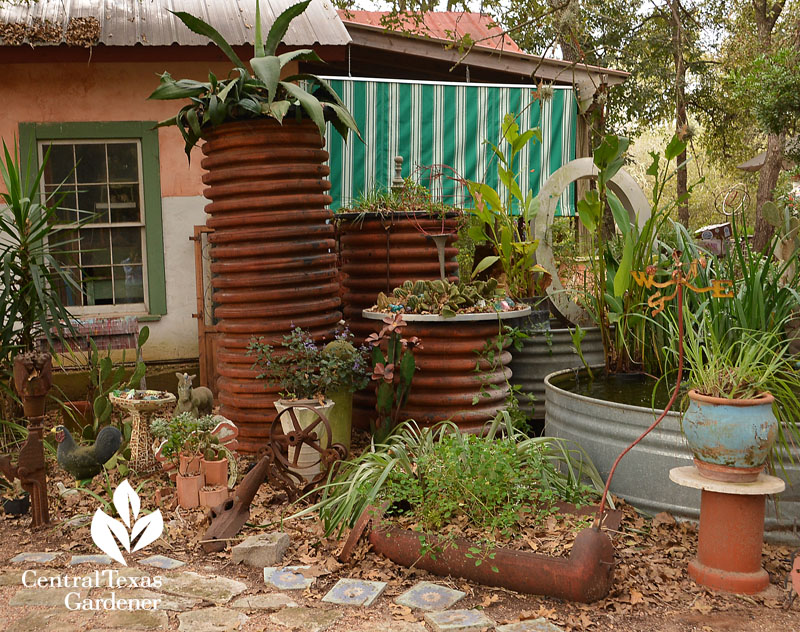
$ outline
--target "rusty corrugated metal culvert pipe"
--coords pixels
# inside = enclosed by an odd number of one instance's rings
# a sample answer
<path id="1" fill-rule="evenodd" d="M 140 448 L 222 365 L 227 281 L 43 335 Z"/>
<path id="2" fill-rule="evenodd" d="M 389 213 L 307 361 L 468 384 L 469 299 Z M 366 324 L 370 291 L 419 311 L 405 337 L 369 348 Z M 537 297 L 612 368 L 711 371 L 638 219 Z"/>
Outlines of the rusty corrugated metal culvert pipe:
<path id="1" fill-rule="evenodd" d="M 247 346 L 254 335 L 276 345 L 295 325 L 309 330 L 317 340 L 330 336 L 341 316 L 332 213 L 324 207 L 330 203 L 327 160 L 328 156 L 316 126 L 309 121 L 284 121 L 282 126 L 270 118 L 222 124 L 205 135 L 203 166 L 208 227 L 215 229 L 209 236 L 212 298 L 219 340 L 218 359 L 220 413 L 238 425 L 240 450 L 253 453 L 265 445 L 275 409 L 278 387 L 265 388 L 265 382 L 257 378 L 259 371 L 252 368 L 255 358 L 247 354 Z"/>
<path id="2" fill-rule="evenodd" d="M 413 419 L 421 426 L 430 426 L 445 420 L 453 421 L 462 432 L 478 433 L 505 407 L 510 388 L 508 381 L 511 376 L 510 363 L 512 357 L 507 348 L 491 357 L 486 352 L 495 342 L 502 326 L 502 321 L 519 316 L 521 312 L 513 312 L 458 315 L 452 319 L 434 315 L 404 314 L 403 318 L 407 325 L 403 330 L 403 338 L 416 336 L 422 341 L 422 348 L 414 351 L 417 370 L 414 376 L 408 398 L 400 413 L 399 420 Z M 387 315 L 375 313 L 370 319 L 375 332 L 383 327 L 382 319 Z"/>
<path id="3" fill-rule="evenodd" d="M 379 292 L 388 293 L 408 280 L 431 280 L 441 278 L 437 247 L 428 234 L 449 233 L 445 248 L 445 273 L 448 280 L 455 282 L 458 277 L 457 249 L 455 245 L 461 215 L 457 212 L 449 213 L 443 218 L 435 218 L 423 211 L 402 212 L 352 212 L 336 213 L 334 217 L 336 222 L 342 297 L 342 309 L 344 317 L 358 345 L 374 330 L 374 324 L 362 317 L 362 311 L 374 306 Z M 354 394 L 353 421 L 357 427 L 368 428 L 370 418 L 374 416 L 376 402 L 373 390 L 369 388 Z"/>

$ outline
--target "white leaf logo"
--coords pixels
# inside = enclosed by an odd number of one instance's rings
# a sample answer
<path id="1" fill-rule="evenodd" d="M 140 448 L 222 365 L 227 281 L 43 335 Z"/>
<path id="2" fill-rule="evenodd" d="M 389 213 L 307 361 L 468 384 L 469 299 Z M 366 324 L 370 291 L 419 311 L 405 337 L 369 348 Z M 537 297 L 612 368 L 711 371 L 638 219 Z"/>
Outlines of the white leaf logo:
<path id="1" fill-rule="evenodd" d="M 122 521 L 112 518 L 100 509 L 95 512 L 91 526 L 91 536 L 96 545 L 111 558 L 123 565 L 127 565 L 119 545 L 120 543 L 126 552 L 131 552 L 131 544 L 135 542 L 133 553 L 145 547 L 160 537 L 163 531 L 163 519 L 159 509 L 138 519 L 140 508 L 140 500 L 138 495 L 126 479 L 116 489 L 113 496 L 114 505 Z"/>

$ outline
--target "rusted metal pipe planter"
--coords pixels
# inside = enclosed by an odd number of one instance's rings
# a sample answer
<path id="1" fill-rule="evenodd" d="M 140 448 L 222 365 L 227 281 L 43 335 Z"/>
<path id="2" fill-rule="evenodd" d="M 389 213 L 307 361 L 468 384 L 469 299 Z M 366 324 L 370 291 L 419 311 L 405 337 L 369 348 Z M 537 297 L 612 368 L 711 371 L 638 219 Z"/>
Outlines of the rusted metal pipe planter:
<path id="1" fill-rule="evenodd" d="M 589 527 L 578 534 L 568 557 L 560 558 L 501 548 L 485 549 L 466 539 L 445 540 L 428 534 L 425 539 L 426 552 L 421 551 L 420 532 L 391 527 L 377 527 L 370 532 L 369 539 L 375 551 L 403 566 L 423 569 L 440 576 L 456 576 L 488 586 L 504 587 L 521 593 L 551 596 L 572 601 L 590 603 L 606 596 L 612 585 L 614 562 L 614 550 L 609 536 L 604 532 Z M 479 548 L 486 557 L 494 553 L 491 561 L 475 566 L 475 560 L 465 557 L 470 548 Z M 438 549 L 431 555 L 430 547 Z"/>
<path id="2" fill-rule="evenodd" d="M 417 371 L 414 376 L 409 397 L 400 412 L 400 420 L 413 419 L 421 426 L 430 426 L 445 420 L 452 420 L 462 432 L 478 433 L 482 431 L 486 422 L 494 418 L 499 410 L 503 409 L 510 389 L 509 384 L 511 355 L 507 350 L 495 355 L 494 363 L 481 355 L 487 345 L 496 338 L 505 320 L 528 315 L 530 308 L 509 312 L 473 314 L 459 314 L 452 318 L 422 314 L 404 314 L 403 319 L 407 324 L 404 330 L 404 337 L 419 336 L 423 347 L 415 351 Z M 365 310 L 363 316 L 373 322 L 373 329 L 380 329 L 387 314 Z"/>
<path id="3" fill-rule="evenodd" d="M 246 349 L 252 337 L 260 337 L 276 345 L 295 326 L 309 330 L 317 342 L 332 333 L 341 316 L 332 213 L 324 207 L 330 203 L 327 160 L 328 156 L 316 126 L 308 121 L 284 121 L 283 126 L 269 119 L 223 124 L 205 135 L 203 167 L 208 171 L 204 175 L 207 225 L 214 230 L 209 234 L 212 299 L 218 337 L 218 397 L 221 413 L 239 426 L 240 451 L 254 452 L 265 445 L 276 412 L 272 404 L 278 398 L 277 387 L 267 388 Z"/>

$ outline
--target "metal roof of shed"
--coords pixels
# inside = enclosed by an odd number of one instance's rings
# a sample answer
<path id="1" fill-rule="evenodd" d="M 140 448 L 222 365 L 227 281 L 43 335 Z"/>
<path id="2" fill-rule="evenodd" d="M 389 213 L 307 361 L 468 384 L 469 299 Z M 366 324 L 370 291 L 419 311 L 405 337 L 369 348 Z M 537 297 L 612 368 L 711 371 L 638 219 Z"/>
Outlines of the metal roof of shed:
<path id="1" fill-rule="evenodd" d="M 40 0 L 28 4 L 0 6 L 0 41 L 6 45 L 58 45 L 63 43 L 87 46 L 98 44 L 113 46 L 168 46 L 173 44 L 200 46 L 208 44 L 208 39 L 192 32 L 169 11 L 186 11 L 212 25 L 232 45 L 252 44 L 254 40 L 255 0 Z M 288 46 L 345 45 L 350 42 L 350 37 L 330 0 L 313 0 L 304 14 L 293 20 L 282 42 Z M 269 26 L 283 10 L 294 4 L 297 0 L 261 0 L 261 10 L 265 36 Z"/>

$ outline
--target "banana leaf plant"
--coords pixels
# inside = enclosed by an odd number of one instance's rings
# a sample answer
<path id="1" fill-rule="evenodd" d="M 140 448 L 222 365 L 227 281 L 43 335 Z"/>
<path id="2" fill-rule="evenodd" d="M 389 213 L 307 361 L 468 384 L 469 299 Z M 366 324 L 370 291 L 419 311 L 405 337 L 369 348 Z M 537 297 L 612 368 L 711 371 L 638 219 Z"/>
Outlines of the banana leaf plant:
<path id="1" fill-rule="evenodd" d="M 223 51 L 235 66 L 227 79 L 219 79 L 210 71 L 208 83 L 187 79 L 174 80 L 168 72 L 162 73 L 160 85 L 148 98 L 159 100 L 190 99 L 190 103 L 181 108 L 176 116 L 158 123 L 157 127 L 176 125 L 185 140 L 185 150 L 188 158 L 192 149 L 207 130 L 227 122 L 268 117 L 281 123 L 287 116 L 297 118 L 307 117 L 317 125 L 320 135 L 324 135 L 326 120 L 330 120 L 345 142 L 350 129 L 361 138 L 356 122 L 336 93 L 326 81 L 314 75 L 302 73 L 281 78 L 282 69 L 292 61 L 322 61 L 312 49 L 299 49 L 277 55 L 276 51 L 292 20 L 301 15 L 309 5 L 310 0 L 305 0 L 288 8 L 277 17 L 263 41 L 262 36 L 260 6 L 257 0 L 254 55 L 250 62 L 252 73 L 221 34 L 207 23 L 186 12 L 172 12 L 193 32 L 207 37 Z M 296 82 L 304 82 L 306 87 L 302 87 Z"/>

